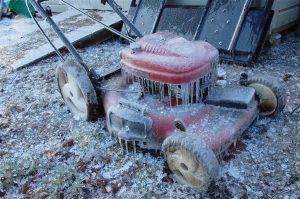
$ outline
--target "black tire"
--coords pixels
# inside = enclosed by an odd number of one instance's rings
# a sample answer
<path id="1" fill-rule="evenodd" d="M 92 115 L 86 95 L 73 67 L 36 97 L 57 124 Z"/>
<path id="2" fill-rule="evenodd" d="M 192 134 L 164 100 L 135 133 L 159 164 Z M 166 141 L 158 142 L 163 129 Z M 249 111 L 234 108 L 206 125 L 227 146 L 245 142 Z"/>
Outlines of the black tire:
<path id="1" fill-rule="evenodd" d="M 271 77 L 265 76 L 264 77 L 260 76 L 251 76 L 253 77 L 248 77 L 246 85 L 254 88 L 259 102 L 259 107 L 260 115 L 263 116 L 274 116 L 280 113 L 284 108 L 286 104 L 286 92 L 284 88 L 280 83 L 279 81 Z"/>
<path id="2" fill-rule="evenodd" d="M 170 169 L 174 175 L 175 180 L 181 183 L 189 186 L 195 190 L 199 192 L 206 192 L 211 181 L 217 179 L 219 172 L 219 164 L 217 159 L 214 153 L 209 147 L 200 137 L 195 134 L 188 133 L 184 132 L 178 132 L 170 136 L 163 142 L 162 149 L 165 159 L 167 162 Z"/>
<path id="3" fill-rule="evenodd" d="M 56 72 L 56 77 L 59 91 L 66 104 L 74 115 L 75 118 L 89 121 L 93 121 L 97 119 L 99 109 L 99 105 L 96 92 L 92 83 L 84 67 L 78 63 L 74 61 L 66 61 L 57 67 Z"/>

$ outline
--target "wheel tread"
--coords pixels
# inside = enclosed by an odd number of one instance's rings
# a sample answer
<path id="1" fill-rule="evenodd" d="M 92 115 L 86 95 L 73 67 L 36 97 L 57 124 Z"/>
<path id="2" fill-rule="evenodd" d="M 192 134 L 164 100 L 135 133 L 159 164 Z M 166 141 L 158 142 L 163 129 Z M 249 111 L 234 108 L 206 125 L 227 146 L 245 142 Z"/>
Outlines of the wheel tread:
<path id="1" fill-rule="evenodd" d="M 213 152 L 205 142 L 200 137 L 195 134 L 183 132 L 177 132 L 166 138 L 167 139 L 163 142 L 162 149 L 163 153 L 166 154 L 167 149 L 172 146 L 177 145 L 189 151 L 196 156 L 197 161 L 201 162 L 203 165 L 209 176 L 209 181 L 205 186 L 201 187 L 198 188 L 194 187 L 193 188 L 198 191 L 202 191 L 206 190 L 208 185 L 210 181 L 214 180 L 218 177 L 219 173 L 219 164 L 217 159 L 214 153 Z"/>
<path id="2" fill-rule="evenodd" d="M 59 75 L 64 71 L 71 74 L 73 76 L 74 76 L 79 83 L 79 87 L 83 92 L 84 97 L 87 104 L 87 114 L 84 118 L 80 118 L 89 121 L 94 121 L 97 119 L 98 115 L 99 107 L 98 98 L 96 92 L 87 72 L 82 65 L 72 60 L 69 61 L 66 61 L 59 65 L 56 70 L 56 78 L 58 86 L 59 91 L 63 98 L 63 96 L 60 89 L 59 80 Z"/>
<path id="3" fill-rule="evenodd" d="M 276 115 L 280 113 L 284 108 L 286 104 L 286 92 L 284 88 L 280 83 L 280 82 L 276 80 L 272 77 L 267 76 L 263 76 L 257 75 L 259 76 L 254 76 L 248 77 L 247 82 L 247 86 L 253 83 L 260 83 L 268 87 L 273 91 L 277 98 L 277 107 L 274 113 L 270 115 Z"/>

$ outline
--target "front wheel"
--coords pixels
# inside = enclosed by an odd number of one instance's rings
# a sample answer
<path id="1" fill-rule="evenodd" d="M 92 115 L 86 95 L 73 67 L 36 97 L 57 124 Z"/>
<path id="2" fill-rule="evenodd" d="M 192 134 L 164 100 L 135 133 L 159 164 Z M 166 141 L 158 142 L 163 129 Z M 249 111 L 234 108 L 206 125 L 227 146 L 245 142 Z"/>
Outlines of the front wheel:
<path id="1" fill-rule="evenodd" d="M 197 191 L 203 192 L 206 191 L 211 181 L 216 179 L 218 177 L 219 169 L 219 164 L 217 159 L 214 153 L 209 147 L 200 137 L 195 134 L 181 132 L 179 133 L 175 133 L 167 138 L 163 143 L 162 148 L 163 153 L 168 166 L 174 175 L 175 180 L 183 184 L 185 184 Z"/>

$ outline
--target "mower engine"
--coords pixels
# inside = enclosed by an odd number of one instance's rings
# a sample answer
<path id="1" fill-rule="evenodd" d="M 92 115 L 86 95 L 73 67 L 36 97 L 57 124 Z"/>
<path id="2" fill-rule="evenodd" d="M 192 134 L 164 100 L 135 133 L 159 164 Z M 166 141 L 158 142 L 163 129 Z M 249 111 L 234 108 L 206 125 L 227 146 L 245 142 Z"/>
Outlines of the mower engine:
<path id="1" fill-rule="evenodd" d="M 174 106 L 174 105 L 202 103 L 214 89 L 215 76 L 215 70 L 218 63 L 218 51 L 208 43 L 200 41 L 196 41 L 192 42 L 171 33 L 164 33 L 151 34 L 144 37 L 137 42 L 130 45 L 130 48 L 124 49 L 121 53 L 121 63 L 123 71 L 123 76 L 128 83 L 133 82 L 139 82 L 143 93 L 147 95 L 156 95 L 162 100 L 169 100 L 169 105 Z"/>
<path id="2" fill-rule="evenodd" d="M 192 106 L 197 109 L 208 97 L 214 93 L 216 76 L 215 72 L 218 61 L 218 51 L 208 43 L 200 41 L 189 41 L 183 38 L 167 32 L 163 32 L 146 36 L 121 51 L 122 80 L 118 88 L 127 89 L 128 93 L 113 92 L 109 92 L 104 95 L 104 107 L 106 111 L 108 127 L 111 133 L 119 138 L 120 144 L 124 139 L 126 148 L 128 148 L 127 143 L 129 141 L 133 143 L 138 142 L 139 147 L 151 149 L 161 149 L 161 142 L 176 129 L 176 121 L 180 123 L 181 120 L 188 120 L 188 116 L 184 118 L 177 116 L 179 112 L 187 112 L 185 108 Z M 131 91 L 130 87 L 137 84 L 142 95 L 135 101 L 137 94 L 127 94 Z M 116 79 L 112 79 L 113 85 L 108 85 L 108 87 L 116 87 Z M 161 115 L 159 114 L 162 110 L 166 111 Z"/>

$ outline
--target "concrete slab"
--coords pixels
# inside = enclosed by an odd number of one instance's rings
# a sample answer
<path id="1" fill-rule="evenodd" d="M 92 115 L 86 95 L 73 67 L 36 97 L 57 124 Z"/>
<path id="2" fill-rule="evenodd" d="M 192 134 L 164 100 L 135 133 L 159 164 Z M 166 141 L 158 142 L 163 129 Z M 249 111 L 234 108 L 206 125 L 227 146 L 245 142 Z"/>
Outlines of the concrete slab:
<path id="1" fill-rule="evenodd" d="M 13 20 L 5 19 L 0 22 L 0 64 L 13 69 L 18 69 L 28 65 L 49 55 L 55 52 L 53 49 L 44 38 L 31 19 L 17 19 Z M 83 15 L 73 10 L 69 10 L 65 12 L 57 15 L 53 17 L 54 21 L 58 24 L 69 40 L 73 43 L 83 42 L 94 37 L 100 37 L 104 40 L 106 40 L 114 35 L 106 30 L 102 25 L 95 22 Z M 92 15 L 106 24 L 112 26 L 118 26 L 120 19 L 118 15 L 113 12 L 107 11 L 87 11 Z M 45 31 L 49 36 L 57 48 L 61 49 L 65 46 L 58 38 L 55 33 L 45 21 L 41 21 L 41 26 L 44 27 Z"/>

